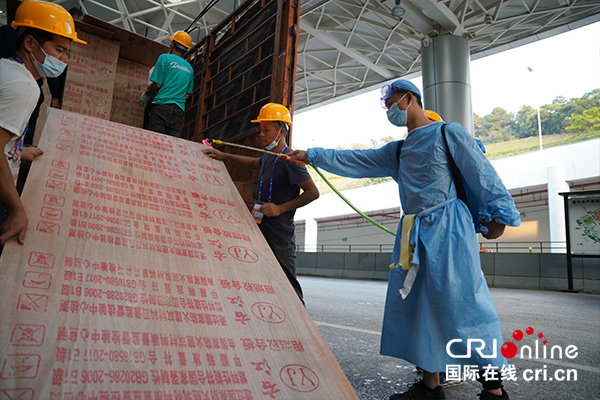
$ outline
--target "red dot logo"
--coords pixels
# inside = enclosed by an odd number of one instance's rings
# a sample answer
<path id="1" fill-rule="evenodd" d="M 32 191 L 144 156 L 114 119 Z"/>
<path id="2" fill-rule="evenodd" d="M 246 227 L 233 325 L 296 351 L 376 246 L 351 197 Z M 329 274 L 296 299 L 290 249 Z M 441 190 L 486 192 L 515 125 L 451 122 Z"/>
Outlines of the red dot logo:
<path id="1" fill-rule="evenodd" d="M 506 342 L 501 346 L 501 351 L 502 355 L 508 359 L 513 358 L 517 353 L 517 347 L 514 343 L 510 342 Z"/>
<path id="2" fill-rule="evenodd" d="M 522 340 L 523 336 L 523 332 L 520 330 L 515 330 L 513 333 L 513 338 L 517 341 L 518 341 Z"/>
<path id="3" fill-rule="evenodd" d="M 534 333 L 534 329 L 532 327 L 528 327 L 526 330 L 526 332 L 528 335 L 532 335 Z"/>
<path id="4" fill-rule="evenodd" d="M 504 357 L 508 359 L 515 357 L 518 352 L 518 349 L 516 344 L 512 342 L 505 342 L 501 347 L 501 352 Z M 519 342 L 524 339 L 524 335 L 523 331 L 519 330 L 515 330 L 512 334 L 514 341 Z M 525 333 L 530 336 L 534 335 L 535 331 L 533 327 L 528 327 L 525 329 Z M 536 336 L 541 339 L 544 338 L 544 334 L 542 332 L 538 332 Z M 543 344 L 545 345 L 547 344 L 547 340 L 543 340 Z"/>

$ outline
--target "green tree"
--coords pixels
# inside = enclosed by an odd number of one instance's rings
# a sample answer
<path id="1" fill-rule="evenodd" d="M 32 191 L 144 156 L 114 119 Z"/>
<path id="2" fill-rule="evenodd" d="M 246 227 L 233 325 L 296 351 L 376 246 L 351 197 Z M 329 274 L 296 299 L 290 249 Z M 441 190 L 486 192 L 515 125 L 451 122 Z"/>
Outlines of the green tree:
<path id="1" fill-rule="evenodd" d="M 598 110 L 600 107 L 600 89 L 594 89 L 594 90 L 585 94 L 580 99 L 572 99 L 570 108 L 573 112 L 569 116 L 565 118 L 564 125 L 565 131 L 574 133 L 583 134 L 596 132 L 600 131 L 597 124 Z"/>
<path id="2" fill-rule="evenodd" d="M 523 138 L 535 136 L 538 134 L 538 121 L 537 110 L 530 106 L 521 106 L 521 107 L 515 116 L 515 136 L 518 138 Z"/>
<path id="3" fill-rule="evenodd" d="M 476 113 L 473 113 L 474 130 L 473 135 L 477 138 L 481 140 L 485 139 L 486 133 L 483 126 L 484 124 L 484 119 Z"/>
<path id="4" fill-rule="evenodd" d="M 515 123 L 513 119 L 513 115 L 502 108 L 497 107 L 492 110 L 492 112 L 484 117 L 483 130 L 488 143 L 493 143 L 510 140 L 515 132 Z"/>
<path id="5" fill-rule="evenodd" d="M 594 89 L 594 90 L 585 94 L 579 99 L 572 99 L 573 103 L 573 112 L 578 114 L 582 114 L 586 110 L 596 107 L 600 107 L 600 89 Z"/>
<path id="6" fill-rule="evenodd" d="M 572 100 L 568 100 L 562 96 L 557 96 L 552 102 L 551 104 L 542 106 L 540 111 L 542 124 L 542 132 L 544 135 L 559 134 L 565 133 L 566 122 L 566 118 L 572 114 L 574 110 L 573 102 Z"/>
<path id="7" fill-rule="evenodd" d="M 578 134 L 596 133 L 600 132 L 600 107 L 594 107 L 584 111 L 580 114 L 573 113 L 571 116 L 566 118 L 567 125 L 565 129 L 566 131 Z"/>

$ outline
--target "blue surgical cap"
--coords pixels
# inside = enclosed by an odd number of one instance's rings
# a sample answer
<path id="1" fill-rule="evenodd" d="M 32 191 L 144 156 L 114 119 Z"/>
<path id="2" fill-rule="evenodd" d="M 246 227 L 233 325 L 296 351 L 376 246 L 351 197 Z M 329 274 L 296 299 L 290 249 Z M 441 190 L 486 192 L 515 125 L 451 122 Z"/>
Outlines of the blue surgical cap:
<path id="1" fill-rule="evenodd" d="M 395 93 L 399 91 L 408 91 L 416 95 L 421 101 L 421 95 L 420 91 L 414 84 L 407 80 L 399 79 L 395 81 L 390 85 L 386 85 L 382 87 L 381 96 L 382 103 L 384 103 Z"/>

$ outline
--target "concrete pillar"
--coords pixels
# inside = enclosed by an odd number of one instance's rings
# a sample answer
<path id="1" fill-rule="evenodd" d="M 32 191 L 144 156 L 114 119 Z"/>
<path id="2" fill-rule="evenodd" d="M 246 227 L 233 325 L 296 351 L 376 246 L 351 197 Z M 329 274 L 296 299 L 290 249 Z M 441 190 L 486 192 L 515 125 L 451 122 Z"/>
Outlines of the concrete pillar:
<path id="1" fill-rule="evenodd" d="M 318 234 L 318 224 L 316 220 L 307 218 L 305 221 L 305 229 L 304 248 L 304 252 L 317 252 Z"/>
<path id="2" fill-rule="evenodd" d="M 436 112 L 447 122 L 458 122 L 472 134 L 474 132 L 471 96 L 470 73 L 470 63 L 469 44 L 467 39 L 457 36 L 447 35 L 423 39 L 421 51 L 422 57 L 422 67 L 424 107 Z"/>
<path id="3" fill-rule="evenodd" d="M 548 178 L 548 208 L 549 216 L 550 238 L 550 242 L 567 242 L 566 233 L 565 218 L 564 201 L 563 197 L 558 194 L 562 192 L 569 192 L 570 188 L 568 184 L 565 180 L 565 174 L 564 167 L 561 163 L 560 165 L 552 165 L 547 168 Z M 565 249 L 556 249 L 552 248 L 552 253 L 565 253 Z"/>

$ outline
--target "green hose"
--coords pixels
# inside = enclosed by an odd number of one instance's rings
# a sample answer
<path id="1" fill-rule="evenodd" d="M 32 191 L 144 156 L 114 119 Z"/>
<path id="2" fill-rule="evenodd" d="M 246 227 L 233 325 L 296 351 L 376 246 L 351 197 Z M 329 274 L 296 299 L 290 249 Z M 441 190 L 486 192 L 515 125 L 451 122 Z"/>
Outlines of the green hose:
<path id="1" fill-rule="evenodd" d="M 335 193 L 348 205 L 356 212 L 370 223 L 388 233 L 396 237 L 396 233 L 391 231 L 363 213 L 338 191 L 329 181 L 315 165 L 309 162 L 308 165 L 310 165 L 332 190 Z"/>
<path id="2" fill-rule="evenodd" d="M 307 162 L 302 161 L 302 163 L 310 165 L 325 182 L 332 190 L 335 193 L 347 204 L 356 212 L 370 223 L 388 233 L 396 237 L 396 234 L 367 216 L 356 207 L 337 190 L 321 172 L 314 164 Z M 209 141 L 213 143 L 242 148 L 274 155 L 278 157 L 287 158 L 289 157 L 285 154 L 272 152 L 265 150 L 243 145 L 235 143 L 225 142 L 220 140 L 212 139 L 204 139 L 203 143 L 208 147 L 210 147 L 210 143 L 204 141 Z"/>

